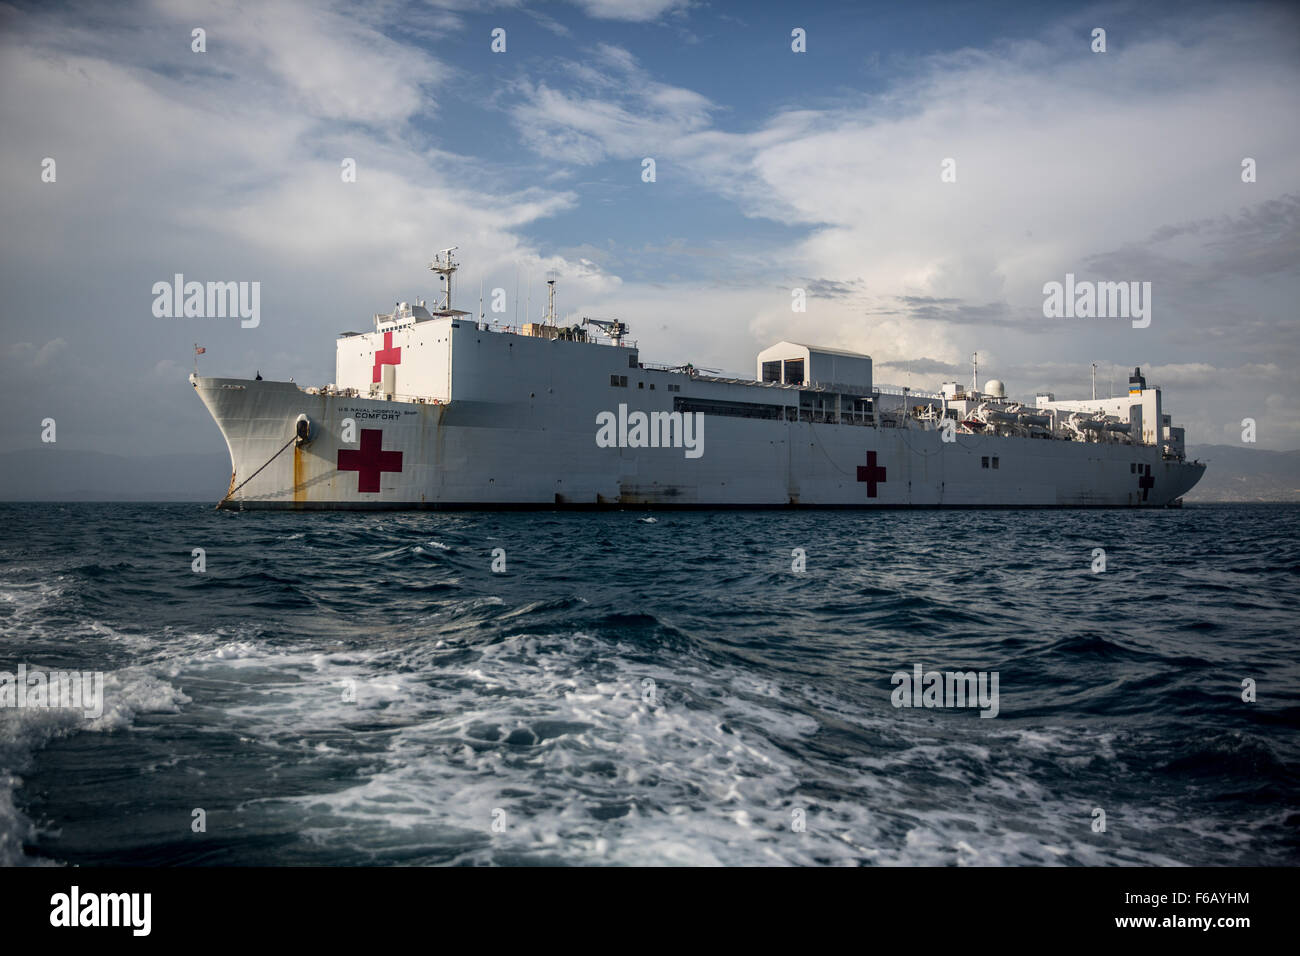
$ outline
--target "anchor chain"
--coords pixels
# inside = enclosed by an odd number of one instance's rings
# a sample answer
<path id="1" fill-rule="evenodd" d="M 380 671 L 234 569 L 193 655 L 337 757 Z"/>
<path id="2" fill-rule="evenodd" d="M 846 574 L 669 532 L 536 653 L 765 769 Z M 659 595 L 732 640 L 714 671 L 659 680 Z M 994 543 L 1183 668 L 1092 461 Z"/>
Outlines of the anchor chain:
<path id="1" fill-rule="evenodd" d="M 295 434 L 288 442 L 269 459 L 246 479 L 230 489 L 226 494 L 217 504 L 215 508 L 220 509 L 222 505 L 228 501 L 237 491 L 250 481 L 289 447 L 295 442 L 299 440 L 299 436 Z"/>

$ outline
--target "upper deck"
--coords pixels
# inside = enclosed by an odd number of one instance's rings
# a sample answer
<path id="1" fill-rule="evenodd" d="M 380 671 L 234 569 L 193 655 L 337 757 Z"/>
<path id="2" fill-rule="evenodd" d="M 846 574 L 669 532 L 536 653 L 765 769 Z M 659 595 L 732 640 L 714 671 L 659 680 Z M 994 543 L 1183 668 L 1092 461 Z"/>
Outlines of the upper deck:
<path id="1" fill-rule="evenodd" d="M 1163 412 L 1160 388 L 1148 388 L 1136 369 L 1129 395 L 1089 402 L 1061 401 L 1046 393 L 1031 404 L 1006 399 L 999 382 L 990 381 L 984 391 L 949 384 L 941 394 L 875 384 L 871 356 L 783 340 L 757 356 L 755 379 L 728 377 L 688 365 L 669 366 L 643 362 L 625 323 L 591 318 L 567 327 L 556 322 L 552 281 L 546 320 L 515 327 L 486 321 L 451 306 L 452 276 L 457 268 L 448 249 L 431 267 L 445 283 L 443 301 L 435 307 L 399 301 L 392 312 L 375 314 L 373 332 L 344 332 L 337 339 L 335 382 L 324 389 L 359 397 L 418 403 L 468 402 L 501 405 L 550 406 L 555 413 L 581 415 L 627 403 L 639 407 L 735 417 L 878 427 L 942 428 L 953 434 L 1011 435 L 1049 439 L 1160 445 L 1168 457 L 1183 457 L 1182 433 Z"/>

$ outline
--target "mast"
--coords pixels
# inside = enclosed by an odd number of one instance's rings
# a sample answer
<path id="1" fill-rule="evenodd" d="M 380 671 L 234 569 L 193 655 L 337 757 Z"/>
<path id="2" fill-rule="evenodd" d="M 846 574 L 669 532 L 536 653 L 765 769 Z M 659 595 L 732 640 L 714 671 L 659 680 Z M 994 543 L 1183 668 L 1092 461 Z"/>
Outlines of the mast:
<path id="1" fill-rule="evenodd" d="M 547 280 L 548 292 L 548 309 L 546 319 L 546 325 L 555 325 L 555 292 L 556 280 Z"/>
<path id="2" fill-rule="evenodd" d="M 1096 401 L 1096 373 L 1097 365 L 1094 361 L 1091 366 L 1092 388 L 1092 400 Z"/>
<path id="3" fill-rule="evenodd" d="M 458 265 L 454 260 L 452 254 L 459 247 L 451 247 L 442 251 L 430 264 L 430 270 L 439 274 L 444 285 L 443 294 L 443 301 L 439 311 L 451 311 L 452 289 L 452 275 L 458 270 Z"/>
<path id="4" fill-rule="evenodd" d="M 978 393 L 978 372 L 977 359 L 978 353 L 974 352 L 972 358 L 973 367 L 972 376 L 972 393 Z"/>

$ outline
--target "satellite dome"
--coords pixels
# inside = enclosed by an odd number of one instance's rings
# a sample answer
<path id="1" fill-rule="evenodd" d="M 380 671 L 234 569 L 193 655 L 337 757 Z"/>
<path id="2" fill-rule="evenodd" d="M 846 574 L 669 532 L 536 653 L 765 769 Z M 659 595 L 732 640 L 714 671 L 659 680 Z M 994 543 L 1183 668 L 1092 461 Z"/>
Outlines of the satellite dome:
<path id="1" fill-rule="evenodd" d="M 986 394 L 992 397 L 1001 398 L 1005 398 L 1005 390 L 1002 380 L 991 379 L 986 382 L 985 389 Z"/>

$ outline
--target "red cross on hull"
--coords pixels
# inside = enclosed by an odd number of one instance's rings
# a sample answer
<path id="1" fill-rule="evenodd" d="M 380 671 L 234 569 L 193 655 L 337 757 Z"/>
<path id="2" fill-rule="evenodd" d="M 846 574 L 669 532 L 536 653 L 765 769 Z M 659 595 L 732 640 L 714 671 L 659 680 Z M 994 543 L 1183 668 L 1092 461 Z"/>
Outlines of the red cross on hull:
<path id="1" fill-rule="evenodd" d="M 382 451 L 382 429 L 361 429 L 359 449 L 339 449 L 337 456 L 337 470 L 358 472 L 358 493 L 380 493 L 381 474 L 385 472 L 401 472 L 403 468 L 403 453 L 399 451 Z"/>
<path id="2" fill-rule="evenodd" d="M 393 348 L 392 343 L 393 332 L 389 331 L 384 333 L 384 348 L 376 350 L 372 372 L 372 382 L 377 383 L 381 381 L 383 365 L 397 365 L 401 363 L 401 347 Z"/>
<path id="3" fill-rule="evenodd" d="M 1144 473 L 1140 475 L 1138 483 L 1142 496 L 1142 501 L 1147 501 L 1150 491 L 1154 488 L 1155 480 L 1151 473 L 1151 466 L 1146 464 Z"/>
<path id="4" fill-rule="evenodd" d="M 868 497 L 873 498 L 877 497 L 877 483 L 884 483 L 886 479 L 886 467 L 877 465 L 877 451 L 867 451 L 867 466 L 857 466 L 857 482 L 867 482 L 867 491 Z"/>

